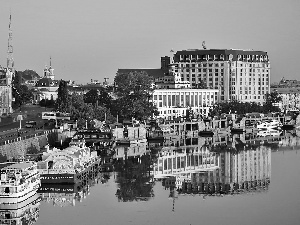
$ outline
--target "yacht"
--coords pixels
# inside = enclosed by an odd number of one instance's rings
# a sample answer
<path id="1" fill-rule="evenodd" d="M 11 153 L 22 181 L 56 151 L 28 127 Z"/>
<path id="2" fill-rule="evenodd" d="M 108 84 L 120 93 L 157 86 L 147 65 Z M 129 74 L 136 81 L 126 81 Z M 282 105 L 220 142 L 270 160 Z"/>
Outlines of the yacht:
<path id="1" fill-rule="evenodd" d="M 272 120 L 268 120 L 258 123 L 257 126 L 258 129 L 281 129 L 282 125 L 283 124 L 279 121 L 274 119 Z"/>
<path id="2" fill-rule="evenodd" d="M 41 183 L 54 183 L 58 184 L 65 183 L 80 183 L 84 181 L 91 173 L 96 171 L 100 168 L 101 158 L 97 156 L 97 151 L 91 151 L 91 149 L 85 145 L 85 142 L 78 142 L 77 145 L 72 145 L 62 150 L 55 148 L 51 149 L 47 145 L 47 151 L 42 154 L 42 160 L 38 162 L 38 170 L 41 175 Z"/>
<path id="3" fill-rule="evenodd" d="M 35 195 L 41 183 L 39 174 L 37 168 L 36 162 L 22 162 L 18 163 L 14 162 L 8 162 L 6 163 L 1 163 L 0 166 L 1 179 L 0 188 L 0 205 L 11 204 L 17 204 L 21 203 L 25 201 L 34 195 Z"/>

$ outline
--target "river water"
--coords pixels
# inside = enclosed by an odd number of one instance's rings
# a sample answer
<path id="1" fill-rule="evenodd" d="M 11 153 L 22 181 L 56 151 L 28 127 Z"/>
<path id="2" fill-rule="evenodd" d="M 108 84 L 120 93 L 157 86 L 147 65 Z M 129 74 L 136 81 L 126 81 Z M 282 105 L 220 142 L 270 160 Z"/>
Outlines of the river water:
<path id="1" fill-rule="evenodd" d="M 37 225 L 80 224 L 127 225 L 157 224 L 164 225 L 233 224 L 245 225 L 256 224 L 289 225 L 300 224 L 300 197 L 299 193 L 300 181 L 300 139 L 294 131 L 275 138 L 257 138 L 253 136 L 241 135 L 202 138 L 169 137 L 164 143 L 149 143 L 126 147 L 121 146 L 116 149 L 116 153 L 110 161 L 110 171 L 98 174 L 84 187 L 61 186 L 45 187 L 41 189 L 39 194 L 41 202 L 36 202 L 37 219 L 30 218 Z"/>

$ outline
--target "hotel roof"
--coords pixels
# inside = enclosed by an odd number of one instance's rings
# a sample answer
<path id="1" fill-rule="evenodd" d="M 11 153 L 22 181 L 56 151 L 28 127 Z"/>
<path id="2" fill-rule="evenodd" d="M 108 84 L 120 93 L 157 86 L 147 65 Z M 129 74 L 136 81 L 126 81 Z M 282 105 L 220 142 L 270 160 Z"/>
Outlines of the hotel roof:
<path id="1" fill-rule="evenodd" d="M 142 69 L 118 69 L 117 73 L 128 73 L 136 71 L 139 72 L 145 71 L 148 75 L 154 77 L 152 78 L 162 77 L 169 71 L 165 69 L 146 69 L 140 68 Z"/>

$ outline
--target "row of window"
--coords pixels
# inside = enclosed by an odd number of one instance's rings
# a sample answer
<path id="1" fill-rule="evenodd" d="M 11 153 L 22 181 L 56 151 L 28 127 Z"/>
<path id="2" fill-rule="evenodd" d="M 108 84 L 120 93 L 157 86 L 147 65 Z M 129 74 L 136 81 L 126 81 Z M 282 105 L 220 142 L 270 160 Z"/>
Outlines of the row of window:
<path id="1" fill-rule="evenodd" d="M 208 63 L 196 64 L 192 64 L 186 63 L 188 64 L 178 64 L 178 67 L 181 68 L 194 68 L 199 67 L 197 68 L 214 67 L 224 67 L 224 63 Z M 237 66 L 240 67 L 247 67 L 252 68 L 261 67 L 268 68 L 269 66 L 269 64 L 261 63 L 236 63 Z M 235 61 L 230 64 L 231 66 L 235 66 Z"/>

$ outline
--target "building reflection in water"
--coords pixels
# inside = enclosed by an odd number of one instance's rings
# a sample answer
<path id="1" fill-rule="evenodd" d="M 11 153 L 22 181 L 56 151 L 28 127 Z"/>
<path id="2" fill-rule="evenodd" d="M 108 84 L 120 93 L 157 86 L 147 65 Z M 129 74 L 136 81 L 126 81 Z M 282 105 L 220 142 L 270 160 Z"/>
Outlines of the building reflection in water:
<path id="1" fill-rule="evenodd" d="M 27 224 L 32 224 L 36 223 L 39 217 L 40 205 L 41 197 L 37 194 L 33 195 L 33 196 L 22 202 L 17 204 L 0 204 L 0 224 L 12 224 L 16 225 Z"/>
<path id="2" fill-rule="evenodd" d="M 85 179 L 83 183 L 73 184 L 42 184 L 38 191 L 42 201 L 46 202 L 51 203 L 55 206 L 63 207 L 70 206 L 75 206 L 77 201 L 78 202 L 82 202 L 89 194 L 90 196 L 90 188 L 96 184 L 102 179 L 102 175 L 100 172 L 96 172 L 87 180 L 86 181 Z"/>
<path id="3" fill-rule="evenodd" d="M 175 194 L 187 193 L 209 195 L 219 195 L 239 193 L 254 191 L 263 191 L 267 190 L 270 182 L 271 172 L 271 147 L 265 144 L 264 140 L 253 139 L 244 134 L 243 135 L 221 136 L 207 138 L 197 137 L 185 138 L 187 137 L 177 137 L 177 140 L 173 141 L 173 146 L 164 146 L 159 154 L 157 161 L 153 168 L 153 174 L 155 179 L 162 179 L 165 187 L 170 189 L 170 197 L 174 197 Z M 177 193 L 172 192 L 176 189 Z"/>

